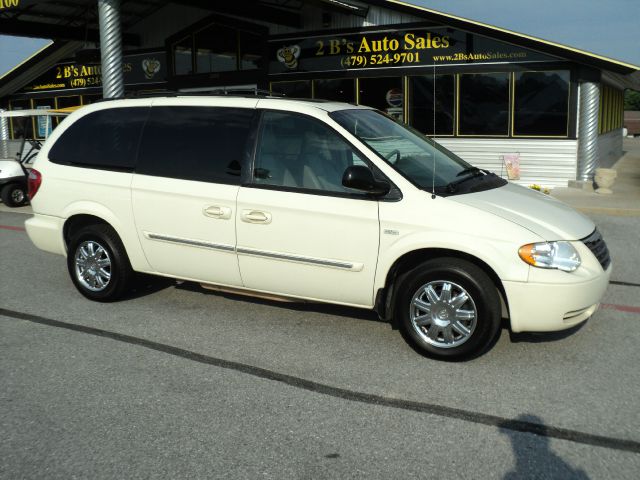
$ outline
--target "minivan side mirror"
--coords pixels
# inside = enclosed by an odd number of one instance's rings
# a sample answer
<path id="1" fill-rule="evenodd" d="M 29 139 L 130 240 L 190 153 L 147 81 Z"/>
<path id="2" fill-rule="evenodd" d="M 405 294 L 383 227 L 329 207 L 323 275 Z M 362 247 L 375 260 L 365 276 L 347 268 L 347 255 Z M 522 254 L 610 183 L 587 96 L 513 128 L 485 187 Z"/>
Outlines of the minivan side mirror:
<path id="1" fill-rule="evenodd" d="M 370 168 L 360 165 L 354 165 L 347 168 L 343 174 L 342 183 L 343 186 L 348 188 L 365 192 L 374 195 L 381 196 L 385 195 L 390 191 L 391 187 L 389 183 L 385 181 L 376 180 Z"/>

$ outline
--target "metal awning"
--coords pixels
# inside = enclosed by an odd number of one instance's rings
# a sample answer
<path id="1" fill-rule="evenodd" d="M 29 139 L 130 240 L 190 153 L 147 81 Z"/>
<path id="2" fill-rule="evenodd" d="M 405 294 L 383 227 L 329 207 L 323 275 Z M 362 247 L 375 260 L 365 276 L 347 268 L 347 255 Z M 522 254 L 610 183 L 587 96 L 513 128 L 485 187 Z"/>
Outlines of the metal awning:
<path id="1" fill-rule="evenodd" d="M 136 47 L 140 42 L 132 28 L 138 23 L 170 3 L 248 19 L 252 18 L 271 23 L 301 29 L 303 24 L 302 10 L 308 3 L 320 7 L 318 11 L 337 12 L 365 18 L 371 5 L 398 12 L 407 13 L 431 23 L 445 25 L 494 38 L 617 75 L 618 79 L 628 88 L 640 88 L 640 67 L 596 54 L 494 26 L 433 10 L 398 0 L 371 0 L 367 2 L 356 0 L 238 0 L 217 1 L 203 0 L 176 0 L 169 2 L 157 0 L 121 0 L 121 16 L 124 48 Z M 98 25 L 97 0 L 21 0 L 16 6 L 6 7 L 0 11 L 0 30 L 3 34 L 54 39 L 54 43 L 0 78 L 0 98 L 14 92 L 64 58 L 72 56 L 80 49 L 98 41 Z"/>

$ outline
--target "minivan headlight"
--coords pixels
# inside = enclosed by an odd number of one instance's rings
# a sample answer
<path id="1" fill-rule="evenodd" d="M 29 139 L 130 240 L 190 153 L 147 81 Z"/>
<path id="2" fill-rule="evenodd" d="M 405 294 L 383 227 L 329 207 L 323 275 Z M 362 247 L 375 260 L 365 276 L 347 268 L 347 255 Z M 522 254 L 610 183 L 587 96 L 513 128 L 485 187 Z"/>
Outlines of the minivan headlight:
<path id="1" fill-rule="evenodd" d="M 576 249 L 569 242 L 561 241 L 545 242 L 529 244 L 522 246 L 518 252 L 521 259 L 530 265 L 541 268 L 556 269 L 569 272 L 575 271 L 581 265 L 581 259 Z"/>

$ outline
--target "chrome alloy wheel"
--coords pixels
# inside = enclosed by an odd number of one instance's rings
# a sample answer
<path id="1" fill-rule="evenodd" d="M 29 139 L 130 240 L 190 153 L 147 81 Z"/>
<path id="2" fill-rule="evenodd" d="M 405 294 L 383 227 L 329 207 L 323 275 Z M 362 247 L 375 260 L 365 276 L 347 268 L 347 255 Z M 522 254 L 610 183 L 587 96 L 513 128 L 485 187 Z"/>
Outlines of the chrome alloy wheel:
<path id="1" fill-rule="evenodd" d="M 412 297 L 410 308 L 410 317 L 413 328 L 423 340 L 429 344 L 439 348 L 449 348 L 456 347 L 464 343 L 472 336 L 477 324 L 477 310 L 473 299 L 465 289 L 455 283 L 443 280 L 436 280 L 423 285 Z"/>
<path id="2" fill-rule="evenodd" d="M 95 292 L 99 292 L 105 289 L 109 284 L 111 277 L 111 260 L 108 253 L 105 248 L 95 241 L 88 240 L 81 243 L 76 250 L 75 255 L 75 271 L 76 277 L 82 286 L 91 291 Z"/>
<path id="3" fill-rule="evenodd" d="M 11 191 L 11 199 L 17 204 L 21 204 L 24 202 L 25 198 L 25 192 L 20 188 L 16 188 Z"/>

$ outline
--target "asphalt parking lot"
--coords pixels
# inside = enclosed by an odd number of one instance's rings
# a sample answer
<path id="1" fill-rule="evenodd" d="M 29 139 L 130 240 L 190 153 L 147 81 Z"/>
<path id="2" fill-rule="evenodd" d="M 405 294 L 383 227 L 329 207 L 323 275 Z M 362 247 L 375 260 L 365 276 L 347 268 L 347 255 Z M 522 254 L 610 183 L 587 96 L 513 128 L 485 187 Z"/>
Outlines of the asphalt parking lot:
<path id="1" fill-rule="evenodd" d="M 35 478 L 269 478 L 278 479 L 365 478 L 396 479 L 413 478 L 638 478 L 640 461 L 640 251 L 637 247 L 640 217 L 593 216 L 613 253 L 614 273 L 601 309 L 582 327 L 563 334 L 513 336 L 505 329 L 492 351 L 470 362 L 446 363 L 423 358 L 413 351 L 396 331 L 367 311 L 311 304 L 284 304 L 207 291 L 191 283 L 160 282 L 115 305 L 91 303 L 76 292 L 67 274 L 64 259 L 35 249 L 22 229 L 26 215 L 0 211 L 0 479 Z"/>

